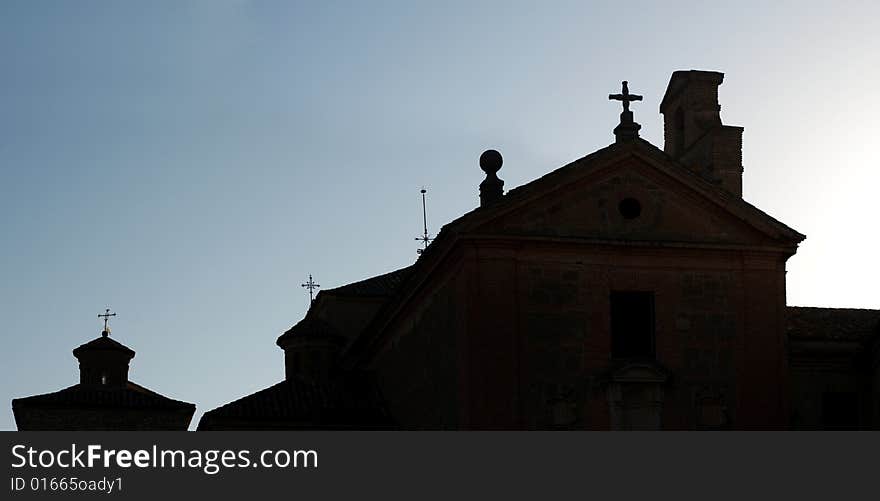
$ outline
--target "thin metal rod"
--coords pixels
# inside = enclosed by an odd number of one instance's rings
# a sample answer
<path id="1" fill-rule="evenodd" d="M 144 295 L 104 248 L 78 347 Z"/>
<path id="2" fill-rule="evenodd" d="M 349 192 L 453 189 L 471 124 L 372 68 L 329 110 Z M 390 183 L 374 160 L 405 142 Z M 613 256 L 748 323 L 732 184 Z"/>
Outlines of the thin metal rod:
<path id="1" fill-rule="evenodd" d="M 427 190 L 423 189 L 421 190 L 423 205 L 423 226 L 425 239 L 427 240 L 428 234 L 427 230 L 426 215 L 426 206 L 425 195 L 426 191 Z M 427 246 L 427 241 L 426 244 Z"/>
<path id="2" fill-rule="evenodd" d="M 433 239 L 429 235 L 427 228 L 426 203 L 426 189 L 422 186 L 421 191 L 423 207 L 423 232 L 422 236 L 414 238 L 416 241 L 420 241 L 423 245 L 423 249 L 417 249 L 417 253 L 420 254 L 426 249 L 429 244 Z"/>

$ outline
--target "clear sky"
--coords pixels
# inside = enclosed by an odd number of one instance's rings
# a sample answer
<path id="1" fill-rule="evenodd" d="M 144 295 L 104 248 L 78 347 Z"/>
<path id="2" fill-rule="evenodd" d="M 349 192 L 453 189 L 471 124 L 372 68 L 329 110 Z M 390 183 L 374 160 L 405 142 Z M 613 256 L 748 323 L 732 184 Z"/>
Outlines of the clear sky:
<path id="1" fill-rule="evenodd" d="M 727 74 L 720 91 L 723 122 L 744 127 L 744 198 L 809 237 L 788 265 L 788 303 L 794 305 L 880 308 L 880 268 L 877 263 L 880 112 L 880 35 L 878 2 L 528 2 L 462 2 L 76 1 L 0 1 L 0 308 L 5 332 L 0 357 L 0 429 L 14 429 L 10 399 L 54 391 L 78 382 L 72 348 L 99 335 L 98 313 L 108 306 L 117 312 L 112 336 L 135 350 L 130 379 L 171 397 L 198 404 L 194 425 L 201 413 L 283 379 L 283 361 L 274 339 L 303 316 L 309 299 L 301 285 L 310 273 L 326 289 L 412 264 L 422 223 L 419 187 L 427 186 L 429 231 L 478 205 L 479 154 L 489 147 L 501 150 L 506 161 L 499 175 L 511 189 L 612 142 L 621 105 L 606 98 L 626 79 L 645 100 L 632 106 L 645 138 L 662 148 L 660 101 L 672 70 L 711 69 Z"/>

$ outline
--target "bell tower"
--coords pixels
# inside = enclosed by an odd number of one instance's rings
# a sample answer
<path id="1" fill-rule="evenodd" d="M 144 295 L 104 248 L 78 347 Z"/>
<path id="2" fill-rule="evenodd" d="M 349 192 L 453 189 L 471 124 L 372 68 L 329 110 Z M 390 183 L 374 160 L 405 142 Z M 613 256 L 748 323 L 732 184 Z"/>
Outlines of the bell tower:
<path id="1" fill-rule="evenodd" d="M 134 357 L 135 352 L 122 344 L 110 338 L 110 328 L 108 324 L 109 317 L 116 316 L 107 309 L 104 314 L 98 316 L 104 319 L 104 327 L 100 337 L 82 345 L 73 350 L 74 356 L 79 360 L 80 376 L 80 384 L 86 386 L 112 388 L 121 388 L 127 385 L 130 360 Z"/>

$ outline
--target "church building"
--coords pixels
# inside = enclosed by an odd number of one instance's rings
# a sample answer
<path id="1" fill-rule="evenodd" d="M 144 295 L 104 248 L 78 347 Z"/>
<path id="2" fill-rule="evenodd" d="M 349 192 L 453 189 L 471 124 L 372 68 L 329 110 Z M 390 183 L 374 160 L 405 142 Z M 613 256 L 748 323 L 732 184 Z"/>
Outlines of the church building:
<path id="1" fill-rule="evenodd" d="M 629 104 L 642 98 L 630 93 L 625 81 L 621 93 L 609 96 L 623 104 L 613 143 L 504 194 L 501 153 L 489 149 L 478 162 L 486 177 L 480 185 L 479 207 L 446 224 L 413 265 L 389 273 L 318 293 L 304 318 L 276 340 L 285 357 L 285 381 L 205 413 L 198 429 L 676 429 L 880 429 L 880 310 L 786 307 L 786 263 L 806 237 L 742 198 L 742 127 L 722 124 L 718 99 L 722 72 L 674 71 L 659 107 L 664 121 L 663 149 L 642 140 Z"/>
<path id="2" fill-rule="evenodd" d="M 93 430 L 111 431 L 124 430 L 187 430 L 195 410 L 194 404 L 168 398 L 133 382 L 128 379 L 129 363 L 135 355 L 134 351 L 110 337 L 109 317 L 116 315 L 108 310 L 101 316 L 105 322 L 101 336 L 75 348 L 72 353 L 79 361 L 80 383 L 55 392 L 15 399 L 11 403 L 18 431 L 52 430 L 56 431 Z"/>

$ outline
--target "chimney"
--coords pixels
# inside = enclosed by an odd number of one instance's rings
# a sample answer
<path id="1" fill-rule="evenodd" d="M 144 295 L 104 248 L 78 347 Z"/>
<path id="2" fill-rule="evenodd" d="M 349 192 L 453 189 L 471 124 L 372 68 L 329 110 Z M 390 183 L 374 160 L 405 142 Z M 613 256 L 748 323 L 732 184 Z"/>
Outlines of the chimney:
<path id="1" fill-rule="evenodd" d="M 720 105 L 718 101 L 718 87 L 723 81 L 724 73 L 707 71 L 674 71 L 659 109 L 664 116 L 664 151 L 694 172 L 719 185 L 734 196 L 742 197 L 742 127 L 723 125 L 720 116 Z"/>

